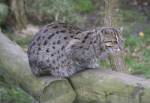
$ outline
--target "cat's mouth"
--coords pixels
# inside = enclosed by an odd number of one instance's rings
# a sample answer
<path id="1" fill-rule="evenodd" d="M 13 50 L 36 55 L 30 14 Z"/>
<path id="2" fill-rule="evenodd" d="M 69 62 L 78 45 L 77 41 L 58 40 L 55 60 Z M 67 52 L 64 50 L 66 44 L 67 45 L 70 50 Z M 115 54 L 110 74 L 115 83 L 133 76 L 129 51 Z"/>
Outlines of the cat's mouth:
<path id="1" fill-rule="evenodd" d="M 121 49 L 121 45 L 118 45 L 120 44 L 116 41 L 108 41 L 104 43 L 105 47 L 104 45 L 105 49 L 105 51 L 111 53 L 118 51 L 122 50 Z"/>
<path id="2" fill-rule="evenodd" d="M 108 42 L 104 44 L 101 49 L 101 53 L 104 52 L 107 54 L 113 53 L 121 50 L 119 46 L 118 45 L 114 45 L 111 43 Z"/>

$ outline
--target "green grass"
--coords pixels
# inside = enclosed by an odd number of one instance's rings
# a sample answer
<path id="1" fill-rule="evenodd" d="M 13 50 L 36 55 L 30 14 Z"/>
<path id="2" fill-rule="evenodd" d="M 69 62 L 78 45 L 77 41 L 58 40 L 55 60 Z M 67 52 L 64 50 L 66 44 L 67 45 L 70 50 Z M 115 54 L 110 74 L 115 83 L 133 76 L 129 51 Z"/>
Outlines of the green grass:
<path id="1" fill-rule="evenodd" d="M 125 22 L 131 23 L 132 22 L 143 22 L 145 20 L 145 16 L 141 13 L 137 11 L 133 10 L 121 10 L 121 15 L 122 15 L 124 19 L 122 20 Z"/>
<path id="2" fill-rule="evenodd" d="M 100 69 L 106 69 L 111 68 L 110 64 L 108 59 L 104 60 L 100 60 L 99 63 Z"/>
<path id="3" fill-rule="evenodd" d="M 125 39 L 125 45 L 124 43 L 125 47 L 126 47 L 131 51 L 129 52 L 133 52 L 135 49 L 136 48 L 140 47 L 142 43 L 141 39 L 139 39 L 141 38 L 135 35 L 129 34 L 131 35 L 128 35 Z"/>
<path id="4" fill-rule="evenodd" d="M 75 4 L 74 5 L 76 10 L 82 12 L 89 12 L 93 10 L 93 5 L 91 0 L 76 0 Z"/>
<path id="5" fill-rule="evenodd" d="M 15 42 L 19 45 L 24 48 L 27 48 L 28 45 L 31 40 L 31 36 L 25 36 L 27 37 L 22 37 L 14 38 Z"/>
<path id="6" fill-rule="evenodd" d="M 126 52 L 125 61 L 126 64 L 129 70 L 132 74 L 142 75 L 148 78 L 150 78 L 150 44 L 149 46 L 150 42 L 150 31 L 148 27 L 147 27 L 143 30 L 144 34 L 144 37 L 140 37 L 139 35 L 132 35 L 131 33 L 126 36 L 125 39 L 126 39 L 125 42 L 125 48 L 126 48 L 128 52 Z"/>
<path id="7" fill-rule="evenodd" d="M 25 92 L 18 88 L 8 88 L 0 87 L 0 103 L 32 103 L 32 99 L 33 101 L 32 97 L 31 97 L 25 93 Z"/>

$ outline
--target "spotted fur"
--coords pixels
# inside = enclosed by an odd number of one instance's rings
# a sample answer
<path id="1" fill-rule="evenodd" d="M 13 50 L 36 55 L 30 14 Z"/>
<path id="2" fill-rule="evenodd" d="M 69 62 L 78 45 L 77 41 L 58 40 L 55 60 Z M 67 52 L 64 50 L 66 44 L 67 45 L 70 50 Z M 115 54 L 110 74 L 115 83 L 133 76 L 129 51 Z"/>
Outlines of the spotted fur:
<path id="1" fill-rule="evenodd" d="M 82 70 L 89 68 L 97 68 L 98 66 L 96 63 L 102 53 L 106 51 L 109 47 L 117 49 L 120 48 L 118 44 L 120 40 L 119 33 L 116 28 L 104 28 L 106 27 L 93 29 L 94 30 L 83 31 L 77 27 L 63 23 L 52 23 L 42 28 L 33 38 L 29 46 L 28 51 L 29 64 L 30 64 L 32 72 L 37 76 L 42 75 L 52 75 L 58 77 L 67 77 L 72 75 Z"/>

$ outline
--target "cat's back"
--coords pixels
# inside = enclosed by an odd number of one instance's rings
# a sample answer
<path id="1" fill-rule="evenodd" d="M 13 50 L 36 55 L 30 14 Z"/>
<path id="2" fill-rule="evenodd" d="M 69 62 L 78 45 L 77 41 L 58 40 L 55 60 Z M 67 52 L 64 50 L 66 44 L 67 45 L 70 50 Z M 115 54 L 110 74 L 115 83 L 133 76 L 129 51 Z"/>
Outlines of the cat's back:
<path id="1" fill-rule="evenodd" d="M 71 39 L 75 37 L 75 35 L 79 33 L 81 30 L 78 28 L 74 26 L 67 24 L 63 23 L 59 23 L 56 22 L 49 24 L 42 28 L 40 30 L 33 38 L 30 44 L 29 45 L 28 50 L 27 54 L 28 52 L 29 63 L 34 74 L 38 74 L 40 72 L 46 71 L 46 68 L 53 68 L 57 67 L 62 64 L 59 62 L 63 62 L 65 58 L 66 60 L 64 49 Z"/>

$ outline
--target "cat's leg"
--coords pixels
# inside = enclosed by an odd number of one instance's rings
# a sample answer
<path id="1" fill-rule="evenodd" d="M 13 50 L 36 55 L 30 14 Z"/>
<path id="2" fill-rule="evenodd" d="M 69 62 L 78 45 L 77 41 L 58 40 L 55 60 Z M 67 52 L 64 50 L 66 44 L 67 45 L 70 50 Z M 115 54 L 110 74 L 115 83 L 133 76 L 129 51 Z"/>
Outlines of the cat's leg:
<path id="1" fill-rule="evenodd" d="M 34 65 L 32 65 L 31 68 L 32 73 L 36 76 L 44 76 L 51 75 L 51 74 L 48 68 L 41 68 Z"/>
<path id="2" fill-rule="evenodd" d="M 71 76 L 76 73 L 80 71 L 82 69 L 75 67 L 77 66 L 62 66 L 64 67 L 60 67 L 53 70 L 51 70 L 51 74 L 56 77 L 67 77 Z"/>
<path id="3" fill-rule="evenodd" d="M 85 67 L 88 69 L 95 69 L 100 68 L 100 66 L 98 62 L 98 60 L 92 59 L 94 60 L 87 61 Z"/>

